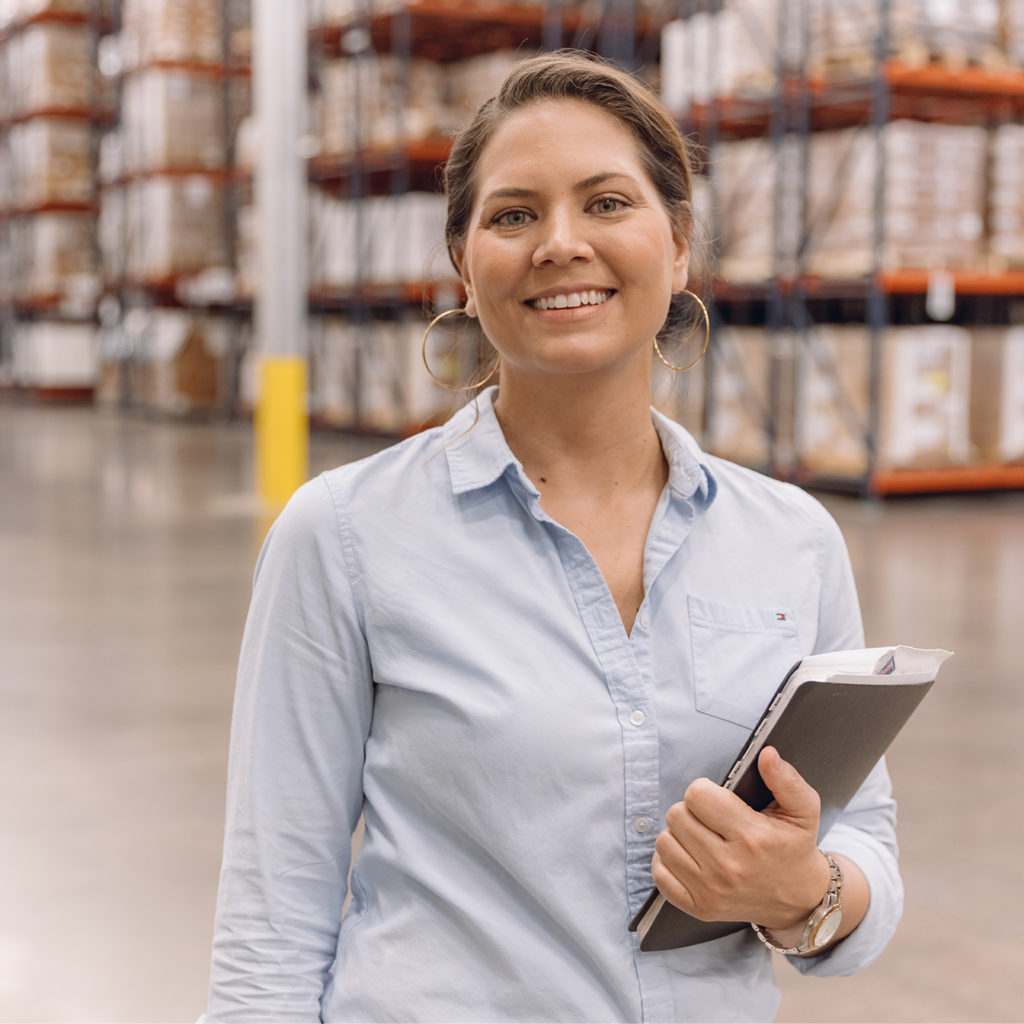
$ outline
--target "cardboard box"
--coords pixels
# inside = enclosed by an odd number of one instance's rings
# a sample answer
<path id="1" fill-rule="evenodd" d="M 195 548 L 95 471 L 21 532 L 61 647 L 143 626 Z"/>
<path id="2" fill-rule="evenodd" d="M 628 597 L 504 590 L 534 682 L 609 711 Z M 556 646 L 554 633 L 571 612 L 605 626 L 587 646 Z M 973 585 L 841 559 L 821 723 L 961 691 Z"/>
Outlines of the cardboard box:
<path id="1" fill-rule="evenodd" d="M 28 208 L 58 203 L 88 203 L 93 197 L 93 176 L 91 163 L 89 125 L 84 121 L 46 117 L 13 124 L 8 132 L 11 167 L 11 203 L 17 207 Z"/>
<path id="2" fill-rule="evenodd" d="M 972 328 L 971 367 L 970 437 L 978 460 L 988 463 L 1011 463 L 1024 461 L 1024 326 Z"/>
<path id="3" fill-rule="evenodd" d="M 126 212 L 128 252 L 127 273 L 129 277 L 157 282 L 183 275 L 193 275 L 210 268 L 224 266 L 226 259 L 223 186 L 203 175 L 144 178 L 128 187 Z"/>
<path id="4" fill-rule="evenodd" d="M 97 355 L 95 329 L 92 325 L 84 324 L 39 321 L 17 324 L 12 337 L 14 383 L 25 387 L 48 389 L 75 389 L 90 388 L 95 384 L 97 376 Z"/>
<path id="5" fill-rule="evenodd" d="M 755 467 L 766 467 L 774 460 L 769 429 L 774 420 L 771 395 L 773 339 L 763 328 L 753 328 L 722 326 L 716 333 L 707 357 L 712 375 L 710 403 L 707 413 L 707 450 L 728 459 Z"/>
<path id="6" fill-rule="evenodd" d="M 222 5 L 205 0 L 124 0 L 122 15 L 122 49 L 126 66 L 130 68 L 156 61 L 191 62 L 205 64 L 220 64 L 223 58 L 221 15 Z"/>
<path id="7" fill-rule="evenodd" d="M 879 404 L 875 468 L 927 468 L 966 464 L 971 460 L 968 427 L 971 337 L 965 329 L 949 325 L 888 328 L 880 339 Z M 870 334 L 865 326 L 821 325 L 800 351 L 797 397 L 796 453 L 799 463 L 820 473 L 859 476 L 869 471 L 868 442 L 870 427 Z"/>
<path id="8" fill-rule="evenodd" d="M 127 77 L 124 84 L 122 107 L 122 144 L 125 169 L 129 172 L 169 169 L 219 168 L 224 166 L 226 147 L 223 114 L 223 82 L 182 71 L 156 67 L 145 69 Z"/>
<path id="9" fill-rule="evenodd" d="M 228 348 L 228 324 L 213 317 L 200 317 L 183 311 L 157 310 L 150 314 L 134 342 L 134 357 L 132 361 L 131 392 L 135 401 L 152 412 L 174 416 L 208 412 L 219 407 L 224 398 Z"/>
<path id="10" fill-rule="evenodd" d="M 95 264 L 93 241 L 95 220 L 91 213 L 58 213 L 54 212 L 16 218 L 10 222 L 10 242 L 13 259 L 13 291 L 22 298 L 48 301 L 87 294 L 92 298 L 96 290 L 98 270 Z"/>

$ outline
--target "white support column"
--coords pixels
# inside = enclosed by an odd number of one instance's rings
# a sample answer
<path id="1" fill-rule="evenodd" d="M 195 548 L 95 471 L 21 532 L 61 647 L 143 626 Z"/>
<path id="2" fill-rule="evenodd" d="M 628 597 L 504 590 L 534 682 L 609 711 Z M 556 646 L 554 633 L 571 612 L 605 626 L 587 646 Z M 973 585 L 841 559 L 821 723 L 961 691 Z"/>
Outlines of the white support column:
<path id="1" fill-rule="evenodd" d="M 256 413 L 257 480 L 260 497 L 280 507 L 308 475 L 307 353 L 306 170 L 300 141 L 305 129 L 307 58 L 306 4 L 300 0 L 252 0 L 254 101 L 259 137 L 254 186 L 259 221 L 258 286 L 255 309 L 257 348 L 260 360 L 259 391 Z"/>

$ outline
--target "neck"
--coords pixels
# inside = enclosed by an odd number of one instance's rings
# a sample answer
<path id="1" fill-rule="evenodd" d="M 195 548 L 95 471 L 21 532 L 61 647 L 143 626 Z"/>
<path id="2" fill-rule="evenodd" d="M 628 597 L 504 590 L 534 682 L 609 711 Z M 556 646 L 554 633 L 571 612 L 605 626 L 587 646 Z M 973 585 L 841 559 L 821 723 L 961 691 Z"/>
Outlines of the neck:
<path id="1" fill-rule="evenodd" d="M 627 484 L 644 487 L 656 476 L 663 483 L 667 473 L 659 440 L 651 419 L 649 377 L 636 374 L 582 379 L 572 376 L 525 380 L 503 369 L 495 411 L 509 445 L 530 478 L 544 493 L 547 484 L 574 487 L 586 483 L 588 490 Z"/>

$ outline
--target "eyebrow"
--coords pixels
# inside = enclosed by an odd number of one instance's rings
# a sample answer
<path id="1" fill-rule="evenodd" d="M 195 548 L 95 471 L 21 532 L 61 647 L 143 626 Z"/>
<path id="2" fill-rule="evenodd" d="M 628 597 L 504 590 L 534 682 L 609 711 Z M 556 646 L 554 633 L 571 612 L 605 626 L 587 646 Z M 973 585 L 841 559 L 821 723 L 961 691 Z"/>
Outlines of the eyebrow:
<path id="1" fill-rule="evenodd" d="M 584 179 L 574 185 L 574 191 L 585 191 L 615 179 L 623 179 L 635 183 L 635 179 L 630 175 L 623 172 L 602 172 Z M 537 195 L 536 190 L 509 187 L 496 190 L 488 194 L 484 202 L 502 199 L 516 199 L 531 198 Z"/>

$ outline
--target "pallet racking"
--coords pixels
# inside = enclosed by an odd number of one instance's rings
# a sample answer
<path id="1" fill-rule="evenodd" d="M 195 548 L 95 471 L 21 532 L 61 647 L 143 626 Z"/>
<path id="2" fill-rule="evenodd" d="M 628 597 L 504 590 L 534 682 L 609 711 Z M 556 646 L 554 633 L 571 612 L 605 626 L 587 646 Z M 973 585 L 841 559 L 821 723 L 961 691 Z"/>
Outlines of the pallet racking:
<path id="1" fill-rule="evenodd" d="M 748 357 L 737 360 L 749 391 L 760 399 L 755 405 L 765 444 L 759 468 L 810 485 L 877 495 L 1021 487 L 1023 452 L 1003 462 L 961 451 L 955 458 L 886 459 L 884 449 L 889 384 L 887 359 L 902 326 L 952 323 L 971 333 L 986 325 L 1020 322 L 1024 277 L 1012 258 L 966 245 L 934 262 L 921 260 L 893 245 L 895 224 L 890 224 L 893 137 L 918 125 L 974 126 L 991 137 L 999 126 L 1021 122 L 1024 70 L 979 44 L 974 55 L 907 44 L 929 37 L 910 33 L 904 18 L 895 37 L 892 25 L 907 7 L 894 0 L 873 0 L 857 9 L 872 31 L 860 37 L 860 48 L 839 61 L 811 45 L 813 22 L 830 5 L 803 0 L 782 0 L 774 6 L 772 26 L 760 38 L 786 41 L 762 54 L 760 80 L 734 81 L 729 89 L 691 88 L 680 113 L 683 124 L 702 139 L 710 152 L 711 192 L 719 202 L 715 215 L 723 215 L 714 175 L 717 151 L 737 140 L 761 139 L 772 158 L 761 173 L 775 174 L 767 195 L 773 214 L 771 253 L 765 253 L 759 273 L 731 275 L 716 265 L 716 308 L 725 323 L 766 323 L 773 349 L 765 370 L 748 373 L 758 363 L 752 342 Z M 814 243 L 828 233 L 835 210 L 813 205 L 812 161 L 828 133 L 859 132 L 860 152 L 848 152 L 829 187 L 834 194 L 858 158 L 874 162 L 863 203 L 870 234 L 867 248 L 852 262 L 849 253 L 834 254 L 830 270 L 815 270 L 815 262 L 827 265 Z M 801 434 L 809 389 L 829 376 L 830 397 L 861 440 L 864 464 L 831 471 L 802 457 Z M 861 322 L 868 342 L 864 402 L 851 400 L 849 374 L 832 365 L 807 373 L 815 361 L 827 363 L 834 323 Z M 691 39 L 703 21 L 728 8 L 752 8 L 742 3 L 709 4 L 680 3 L 681 34 Z M 721 365 L 712 365 L 708 383 L 707 424 L 712 429 L 721 400 Z M 986 151 L 986 173 L 991 174 L 991 153 Z"/>
<path id="2" fill-rule="evenodd" d="M 3 81 L 0 91 L 0 178 L 3 184 L 0 206 L 0 380 L 49 400 L 89 399 L 93 388 L 93 330 L 97 290 L 95 156 L 98 134 L 111 118 L 110 100 L 95 69 L 97 41 L 109 18 L 109 4 L 96 0 L 59 4 L 40 1 L 10 4 L 0 31 L 0 59 Z"/>
<path id="3" fill-rule="evenodd" d="M 101 64 L 115 85 L 117 118 L 106 138 L 99 178 L 104 279 L 101 303 L 101 401 L 123 407 L 135 407 L 160 414 L 231 413 L 239 389 L 238 378 L 251 302 L 238 295 L 236 284 L 237 203 L 240 184 L 235 169 L 235 141 L 239 124 L 249 112 L 249 9 L 247 0 L 219 0 L 215 3 L 175 0 L 146 5 L 134 0 L 119 0 Z"/>

